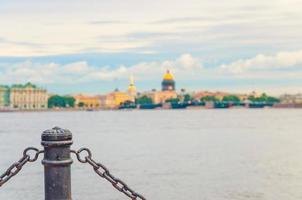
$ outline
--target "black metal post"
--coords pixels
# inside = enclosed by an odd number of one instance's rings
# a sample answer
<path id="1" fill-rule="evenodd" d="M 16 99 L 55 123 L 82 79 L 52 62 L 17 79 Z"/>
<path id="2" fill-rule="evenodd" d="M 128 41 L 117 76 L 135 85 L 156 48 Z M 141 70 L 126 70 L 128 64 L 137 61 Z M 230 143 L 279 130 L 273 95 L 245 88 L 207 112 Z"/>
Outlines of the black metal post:
<path id="1" fill-rule="evenodd" d="M 56 127 L 52 129 L 47 130 L 42 133 L 42 141 L 41 143 L 44 147 L 44 159 L 41 161 L 44 166 L 45 196 L 45 200 L 71 200 L 71 179 L 70 166 L 73 162 L 70 156 L 70 147 L 72 143 L 72 133 L 68 130 L 63 129 Z"/>

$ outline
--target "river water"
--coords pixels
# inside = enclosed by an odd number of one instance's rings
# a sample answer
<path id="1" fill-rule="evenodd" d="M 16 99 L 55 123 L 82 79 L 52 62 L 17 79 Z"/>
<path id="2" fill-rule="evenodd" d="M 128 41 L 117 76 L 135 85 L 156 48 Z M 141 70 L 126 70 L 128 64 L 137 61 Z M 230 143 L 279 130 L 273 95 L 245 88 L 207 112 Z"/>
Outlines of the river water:
<path id="1" fill-rule="evenodd" d="M 9 165 L 21 157 L 21 153 L 25 147 L 30 146 L 40 147 L 40 135 L 43 130 L 57 126 L 71 130 L 74 138 L 74 144 L 71 148 L 89 147 L 93 153 L 93 157 L 108 167 L 114 175 L 121 178 L 131 187 L 151 200 L 298 200 L 302 199 L 302 110 L 272 109 L 230 109 L 228 110 L 171 110 L 149 111 L 114 111 L 80 112 L 0 113 L 0 172 L 4 171 Z M 109 183 L 97 176 L 90 167 L 75 161 L 72 167 L 72 195 L 74 200 L 119 200 L 127 198 L 115 190 Z M 37 162 L 27 164 L 17 176 L 13 178 L 0 189 L 0 200 L 33 200 L 44 199 L 43 170 L 40 158 Z"/>

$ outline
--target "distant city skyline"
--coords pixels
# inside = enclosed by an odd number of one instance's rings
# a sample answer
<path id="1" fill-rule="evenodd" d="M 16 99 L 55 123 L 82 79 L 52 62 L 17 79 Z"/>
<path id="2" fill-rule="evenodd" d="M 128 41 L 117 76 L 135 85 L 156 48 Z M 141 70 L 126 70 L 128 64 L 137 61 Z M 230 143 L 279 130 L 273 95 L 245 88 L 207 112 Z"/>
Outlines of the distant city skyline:
<path id="1" fill-rule="evenodd" d="M 302 92 L 302 6 L 300 0 L 275 0 L 263 1 L 257 0 L 248 2 L 233 0 L 211 1 L 179 0 L 149 1 L 130 0 L 126 2 L 118 1 L 77 0 L 71 1 L 42 1 L 34 0 L 22 1 L 12 0 L 8 1 L 0 0 L 0 84 L 24 83 L 31 82 L 46 88 L 49 92 L 62 94 L 77 93 L 97 94 L 112 91 L 116 88 L 127 90 L 130 75 L 134 76 L 138 91 L 160 89 L 162 76 L 167 69 L 171 70 L 177 82 L 176 89 L 185 88 L 190 91 L 197 90 L 215 90 L 235 92 L 247 92 L 256 91 L 276 94 Z"/>

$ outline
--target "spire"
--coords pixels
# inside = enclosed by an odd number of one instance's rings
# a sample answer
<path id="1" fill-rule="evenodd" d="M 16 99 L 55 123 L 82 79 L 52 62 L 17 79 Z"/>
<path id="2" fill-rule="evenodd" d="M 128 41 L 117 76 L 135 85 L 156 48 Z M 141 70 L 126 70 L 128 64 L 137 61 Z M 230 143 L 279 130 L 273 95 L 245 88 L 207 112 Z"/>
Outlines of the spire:
<path id="1" fill-rule="evenodd" d="M 134 79 L 132 74 L 130 77 L 130 85 L 133 86 L 134 86 Z"/>
<path id="2" fill-rule="evenodd" d="M 130 81 L 130 83 L 128 88 L 128 92 L 131 96 L 135 97 L 133 96 L 136 96 L 136 88 L 134 84 L 134 79 L 132 74 L 129 79 Z"/>

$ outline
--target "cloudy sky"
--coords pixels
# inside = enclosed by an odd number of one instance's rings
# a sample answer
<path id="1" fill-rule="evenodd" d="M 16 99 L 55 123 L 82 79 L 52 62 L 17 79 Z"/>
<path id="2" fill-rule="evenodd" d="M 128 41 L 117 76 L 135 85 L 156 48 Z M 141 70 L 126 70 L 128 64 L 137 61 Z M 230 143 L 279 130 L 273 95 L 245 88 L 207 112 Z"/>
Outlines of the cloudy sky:
<path id="1" fill-rule="evenodd" d="M 128 78 L 131 74 L 135 77 L 137 88 L 141 90 L 159 89 L 162 76 L 166 69 L 170 69 L 176 78 L 178 89 L 183 88 L 191 90 L 264 91 L 274 94 L 302 92 L 302 0 L 255 0 L 251 1 L 233 0 L 187 0 L 183 1 L 175 0 L 112 0 L 108 1 L 98 0 L 25 0 L 0 0 L 0 84 L 22 83 L 30 81 L 46 88 L 53 93 L 104 93 L 115 89 L 126 90 L 128 82 Z"/>

